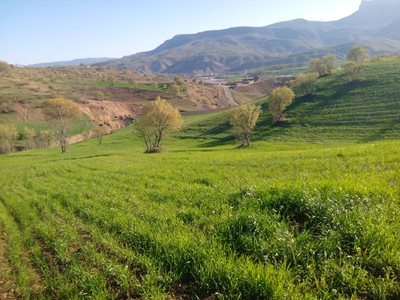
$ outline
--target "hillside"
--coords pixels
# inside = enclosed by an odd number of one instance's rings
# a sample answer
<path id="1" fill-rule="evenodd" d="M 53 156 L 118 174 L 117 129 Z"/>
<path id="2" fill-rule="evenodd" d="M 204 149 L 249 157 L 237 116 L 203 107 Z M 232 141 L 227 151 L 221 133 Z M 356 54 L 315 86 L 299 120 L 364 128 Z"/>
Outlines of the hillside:
<path id="1" fill-rule="evenodd" d="M 400 20 L 400 2 L 389 0 L 362 1 L 359 11 L 348 17 L 334 22 L 320 22 L 308 21 L 301 19 L 279 23 L 260 28 L 242 27 L 175 36 L 152 51 L 132 55 L 100 64 L 120 68 L 132 69 L 144 72 L 200 74 L 219 73 L 238 73 L 253 70 L 257 70 L 276 65 L 300 65 L 319 55 L 329 53 L 335 53 L 339 58 L 343 58 L 349 49 L 355 44 L 361 44 L 368 48 L 371 54 L 391 54 L 400 52 L 400 30 L 398 24 Z"/>
<path id="2" fill-rule="evenodd" d="M 78 298 L 82 296 L 98 299 L 280 299 L 379 299 L 398 299 L 400 295 L 400 262 L 398 254 L 400 249 L 398 192 L 400 187 L 399 141 L 355 145 L 257 142 L 250 149 L 237 149 L 232 139 L 226 146 L 220 138 L 212 147 L 215 114 L 184 117 L 194 137 L 202 136 L 202 140 L 183 135 L 167 140 L 164 144 L 166 152 L 158 155 L 145 155 L 142 141 L 128 127 L 107 136 L 101 146 L 94 139 L 71 146 L 68 153 L 61 154 L 58 149 L 40 149 L 0 156 L 0 246 L 6 257 L 0 263 L 0 282 L 7 282 L 0 290 L 10 291 L 23 298 Z M 223 113 L 219 113 L 215 123 L 220 123 Z M 226 130 L 219 136 L 226 136 L 230 131 Z"/>
<path id="3" fill-rule="evenodd" d="M 0 123 L 11 123 L 16 125 L 20 132 L 26 127 L 32 127 L 38 130 L 43 130 L 52 125 L 44 121 L 41 111 L 48 100 L 58 97 L 64 97 L 75 101 L 80 104 L 84 115 L 81 120 L 75 122 L 70 134 L 74 135 L 90 130 L 96 125 L 103 124 L 111 131 L 125 126 L 131 122 L 140 111 L 143 104 L 153 100 L 158 96 L 166 99 L 184 113 L 190 113 L 224 108 L 233 106 L 256 99 L 267 94 L 276 86 L 282 84 L 285 80 L 264 80 L 257 82 L 254 86 L 242 87 L 243 92 L 238 91 L 232 96 L 232 90 L 225 86 L 205 84 L 200 80 L 184 78 L 179 79 L 178 92 L 171 89 L 176 85 L 174 77 L 140 73 L 126 70 L 117 70 L 109 68 L 82 67 L 44 68 L 26 68 L 10 67 L 8 73 L 0 74 Z"/>
<path id="4" fill-rule="evenodd" d="M 266 109 L 268 98 L 256 100 L 265 107 L 250 148 L 236 148 L 229 124 L 229 109 L 186 115 L 184 130 L 164 140 L 162 154 L 144 154 L 144 143 L 130 126 L 106 136 L 100 146 L 95 138 L 73 145 L 62 155 L 57 148 L 32 150 L 0 156 L 0 253 L 4 256 L 0 261 L 0 292 L 12 297 L 31 298 L 76 298 L 82 296 L 99 299 L 274 299 L 398 299 L 400 295 L 400 234 L 399 230 L 400 150 L 400 105 L 398 90 L 400 83 L 400 58 L 382 58 L 365 64 L 363 81 L 351 84 L 345 83 L 341 69 L 317 81 L 314 95 L 297 99 L 288 109 L 286 122 L 273 124 Z"/>
<path id="5" fill-rule="evenodd" d="M 398 91 L 400 86 L 400 58 L 371 61 L 364 66 L 364 78 L 361 82 L 353 83 L 347 83 L 341 70 L 336 71 L 331 75 L 317 80 L 315 93 L 311 96 L 297 98 L 287 111 L 287 119 L 284 123 L 274 124 L 268 112 L 267 99 L 261 101 L 264 112 L 259 121 L 255 136 L 256 140 L 273 141 L 298 141 L 319 143 L 324 142 L 368 142 L 386 139 L 400 139 L 400 99 Z M 189 126 L 186 132 L 191 138 L 204 139 L 215 139 L 215 143 L 221 142 L 232 143 L 233 138 L 229 131 L 229 112 L 220 112 L 208 115 Z M 203 132 L 197 129 L 206 127 Z"/>

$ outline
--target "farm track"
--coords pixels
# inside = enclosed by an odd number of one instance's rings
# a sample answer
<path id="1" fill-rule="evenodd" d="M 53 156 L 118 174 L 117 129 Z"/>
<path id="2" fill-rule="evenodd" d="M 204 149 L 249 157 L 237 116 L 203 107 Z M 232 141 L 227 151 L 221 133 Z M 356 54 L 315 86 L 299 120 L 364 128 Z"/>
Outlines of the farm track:
<path id="1" fill-rule="evenodd" d="M 0 223 L 0 300 L 11 300 L 20 299 L 16 296 L 16 292 L 13 287 L 16 284 L 12 282 L 11 278 L 12 270 L 6 257 L 6 249 L 8 248 L 4 237 L 6 235 L 2 229 Z M 0 204 L 1 210 L 2 208 Z"/>
<path id="2" fill-rule="evenodd" d="M 8 249 L 6 238 L 6 233 L 4 230 L 3 218 L 8 213 L 7 209 L 4 205 L 3 200 L 0 196 L 0 256 L 0 299 L 16 299 L 15 295 L 15 291 L 10 287 L 15 283 L 12 283 L 11 278 L 12 269 L 11 268 L 9 262 L 7 258 L 7 247 Z"/>

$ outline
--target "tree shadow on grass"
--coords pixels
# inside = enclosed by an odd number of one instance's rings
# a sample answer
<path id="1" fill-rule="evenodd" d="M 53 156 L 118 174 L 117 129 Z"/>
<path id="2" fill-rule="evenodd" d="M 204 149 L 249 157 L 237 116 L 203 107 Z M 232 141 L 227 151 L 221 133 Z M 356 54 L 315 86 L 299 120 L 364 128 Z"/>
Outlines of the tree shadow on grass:
<path id="1" fill-rule="evenodd" d="M 224 146 L 230 144 L 235 144 L 235 137 L 231 135 L 228 136 L 214 139 L 208 142 L 207 142 L 200 144 L 200 147 L 211 147 Z"/>

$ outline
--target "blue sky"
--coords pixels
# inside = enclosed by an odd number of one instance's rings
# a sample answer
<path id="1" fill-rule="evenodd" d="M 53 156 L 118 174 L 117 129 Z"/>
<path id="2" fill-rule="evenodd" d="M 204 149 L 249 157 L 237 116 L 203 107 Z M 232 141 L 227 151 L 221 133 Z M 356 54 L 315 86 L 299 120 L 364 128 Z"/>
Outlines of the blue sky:
<path id="1" fill-rule="evenodd" d="M 299 18 L 314 20 L 335 20 L 351 14 L 359 7 L 361 0 L 206 0 L 12 0 L 0 0 L 0 59 L 10 63 L 27 64 L 90 57 L 120 57 L 143 51 L 151 50 L 166 40 L 177 34 L 194 33 L 206 30 L 220 29 L 237 26 L 263 26 L 281 21 Z"/>

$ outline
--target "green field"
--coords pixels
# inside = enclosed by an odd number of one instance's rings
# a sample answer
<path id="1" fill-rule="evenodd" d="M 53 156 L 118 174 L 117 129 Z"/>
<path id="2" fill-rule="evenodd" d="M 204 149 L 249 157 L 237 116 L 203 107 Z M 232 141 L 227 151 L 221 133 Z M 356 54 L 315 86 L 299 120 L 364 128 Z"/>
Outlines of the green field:
<path id="1" fill-rule="evenodd" d="M 366 68 L 364 82 L 347 85 L 339 72 L 318 81 L 315 96 L 299 99 L 287 112 L 287 123 L 272 124 L 263 99 L 264 111 L 250 149 L 237 149 L 229 127 L 227 111 L 186 116 L 184 131 L 165 140 L 165 152 L 160 154 L 144 154 L 144 145 L 132 131 L 131 126 L 105 137 L 102 146 L 94 139 L 71 146 L 68 153 L 62 155 L 58 149 L 40 149 L 0 156 L 0 250 L 4 249 L 6 260 L 0 260 L 0 281 L 16 289 L 21 298 L 68 299 L 303 299 L 400 299 L 400 142 L 398 84 L 400 62 L 370 63 Z"/>
<path id="2" fill-rule="evenodd" d="M 168 85 L 164 84 L 139 84 L 141 83 L 136 84 L 119 82 L 112 83 L 114 82 L 98 81 L 89 81 L 88 83 L 94 84 L 100 86 L 105 86 L 117 88 L 127 88 L 140 90 L 151 91 L 156 91 L 165 93 L 169 92 Z"/>

